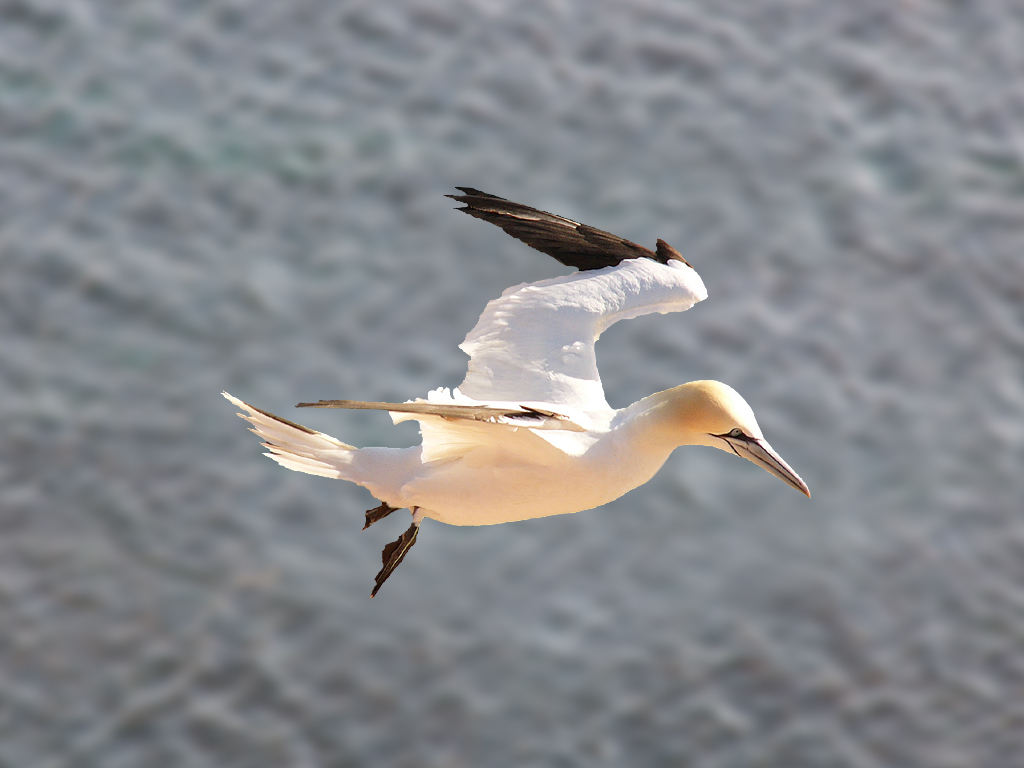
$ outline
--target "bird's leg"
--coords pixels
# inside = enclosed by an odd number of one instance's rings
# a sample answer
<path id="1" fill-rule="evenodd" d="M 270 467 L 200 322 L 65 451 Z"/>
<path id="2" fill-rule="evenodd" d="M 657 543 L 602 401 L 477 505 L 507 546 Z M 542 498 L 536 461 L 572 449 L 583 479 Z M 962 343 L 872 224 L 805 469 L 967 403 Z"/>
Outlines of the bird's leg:
<path id="1" fill-rule="evenodd" d="M 399 508 L 392 507 L 383 501 L 378 507 L 365 511 L 365 524 L 362 530 L 366 530 L 374 523 L 384 518 Z"/>
<path id="2" fill-rule="evenodd" d="M 396 540 L 385 546 L 382 552 L 382 567 L 375 579 L 375 586 L 371 594 L 371 598 L 376 595 L 379 589 L 402 561 L 407 553 L 415 543 L 423 515 L 418 508 L 413 508 L 413 522 L 409 529 Z"/>

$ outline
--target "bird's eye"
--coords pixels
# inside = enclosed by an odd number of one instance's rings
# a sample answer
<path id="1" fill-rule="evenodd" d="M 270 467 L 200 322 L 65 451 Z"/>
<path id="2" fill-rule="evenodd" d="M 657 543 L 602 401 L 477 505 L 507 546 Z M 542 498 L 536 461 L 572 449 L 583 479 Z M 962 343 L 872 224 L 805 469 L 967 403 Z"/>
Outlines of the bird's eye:
<path id="1" fill-rule="evenodd" d="M 729 435 L 734 438 L 738 438 L 743 437 L 743 431 L 739 428 L 735 428 L 729 432 Z"/>

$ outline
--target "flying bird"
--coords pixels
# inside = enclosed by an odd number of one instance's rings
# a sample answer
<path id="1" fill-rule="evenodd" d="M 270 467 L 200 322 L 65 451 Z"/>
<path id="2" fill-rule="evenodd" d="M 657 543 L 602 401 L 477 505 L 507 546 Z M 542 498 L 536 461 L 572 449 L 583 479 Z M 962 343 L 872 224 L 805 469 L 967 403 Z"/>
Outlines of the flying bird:
<path id="1" fill-rule="evenodd" d="M 463 195 L 448 195 L 463 205 L 458 210 L 497 225 L 507 233 L 577 271 L 570 275 L 511 287 L 489 304 L 460 347 L 469 357 L 467 377 L 454 391 L 443 387 L 406 403 L 321 400 L 296 407 L 384 410 L 397 422 L 418 420 L 423 443 L 412 448 L 358 448 L 224 394 L 261 439 L 269 457 L 291 470 L 353 482 L 368 489 L 381 504 L 365 513 L 364 529 L 399 509 L 411 510 L 412 526 L 382 551 L 382 568 L 375 578 L 373 597 L 416 542 L 423 518 L 454 525 L 487 525 L 581 511 L 608 503 L 651 479 L 677 446 L 706 445 L 746 458 L 810 497 L 807 485 L 765 440 L 750 406 L 734 389 L 718 381 L 693 381 L 647 397 L 621 410 L 610 407 L 605 398 L 595 358 L 595 343 L 603 331 L 617 321 L 648 314 L 684 311 L 708 296 L 703 281 L 677 250 L 659 238 L 655 251 L 598 229 L 467 187 L 457 187 Z"/>

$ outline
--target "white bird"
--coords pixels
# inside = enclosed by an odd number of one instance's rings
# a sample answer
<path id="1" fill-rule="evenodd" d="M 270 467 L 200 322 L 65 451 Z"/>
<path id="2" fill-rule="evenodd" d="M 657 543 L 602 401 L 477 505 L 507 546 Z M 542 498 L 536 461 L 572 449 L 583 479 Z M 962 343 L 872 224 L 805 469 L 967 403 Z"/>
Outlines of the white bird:
<path id="1" fill-rule="evenodd" d="M 746 458 L 810 497 L 807 485 L 766 442 L 749 405 L 733 388 L 716 381 L 695 381 L 651 395 L 623 409 L 611 409 L 605 398 L 596 363 L 595 342 L 612 323 L 646 314 L 684 311 L 708 295 L 700 277 L 674 248 L 658 239 L 656 252 L 595 228 L 462 186 L 461 211 L 495 224 L 516 238 L 580 271 L 570 275 L 512 287 L 487 305 L 478 322 L 459 347 L 470 356 L 467 376 L 453 392 L 443 387 L 404 404 L 340 400 L 299 403 L 298 407 L 387 410 L 395 421 L 419 420 L 423 444 L 409 448 L 358 448 L 262 410 L 224 393 L 263 440 L 269 457 L 291 470 L 354 482 L 368 489 L 382 504 L 367 512 L 364 529 L 399 508 L 412 511 L 413 524 L 398 540 L 385 546 L 372 597 L 415 543 L 423 517 L 454 525 L 487 525 L 581 511 L 602 505 L 651 480 L 675 448 L 685 445 L 712 446 Z"/>

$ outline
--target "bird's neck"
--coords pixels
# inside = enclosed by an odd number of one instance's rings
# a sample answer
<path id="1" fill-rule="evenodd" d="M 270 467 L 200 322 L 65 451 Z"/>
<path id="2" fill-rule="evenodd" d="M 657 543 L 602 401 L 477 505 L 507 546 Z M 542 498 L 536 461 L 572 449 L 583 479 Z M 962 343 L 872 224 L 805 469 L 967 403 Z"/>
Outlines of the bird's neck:
<path id="1" fill-rule="evenodd" d="M 711 436 L 699 428 L 688 426 L 701 424 L 701 401 L 686 384 L 653 394 L 637 402 L 620 412 L 620 424 L 631 432 L 636 431 L 650 447 L 669 452 L 682 445 L 703 445 L 719 447 Z"/>

